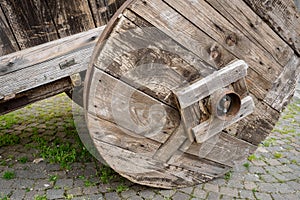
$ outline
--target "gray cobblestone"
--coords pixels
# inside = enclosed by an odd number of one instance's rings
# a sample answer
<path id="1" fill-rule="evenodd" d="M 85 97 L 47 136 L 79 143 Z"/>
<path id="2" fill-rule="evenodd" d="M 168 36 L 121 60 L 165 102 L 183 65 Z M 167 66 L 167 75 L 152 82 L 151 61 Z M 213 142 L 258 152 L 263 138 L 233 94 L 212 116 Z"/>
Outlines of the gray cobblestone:
<path id="1" fill-rule="evenodd" d="M 47 190 L 47 199 L 55 199 L 64 198 L 64 190 L 62 189 L 49 189 L 51 190 Z"/>
<path id="2" fill-rule="evenodd" d="M 300 152 L 300 128 L 296 127 L 297 134 L 288 134 L 272 133 L 271 137 L 276 140 L 272 147 L 259 147 L 255 154 L 257 157 L 262 159 L 252 161 L 249 170 L 242 164 L 250 161 L 245 161 L 234 166 L 231 178 L 227 181 L 222 178 L 218 178 L 207 183 L 198 185 L 192 187 L 173 190 L 167 190 L 150 188 L 125 181 L 118 176 L 107 184 L 101 183 L 100 179 L 97 175 L 101 176 L 97 162 L 76 162 L 71 164 L 69 170 L 63 170 L 59 164 L 51 164 L 46 160 L 35 165 L 31 162 L 39 156 L 37 149 L 25 147 L 25 144 L 32 142 L 30 138 L 36 128 L 40 136 L 44 136 L 47 140 L 52 141 L 57 137 L 69 142 L 77 142 L 72 138 L 68 138 L 68 133 L 65 132 L 65 121 L 71 119 L 70 106 L 70 101 L 64 96 L 61 95 L 47 100 L 40 103 L 34 104 L 32 110 L 25 108 L 26 111 L 22 111 L 25 122 L 8 130 L 0 128 L 0 134 L 5 133 L 15 134 L 21 136 L 21 144 L 2 148 L 0 148 L 0 162 L 2 158 L 8 159 L 9 166 L 0 166 L 0 195 L 6 195 L 12 199 L 33 199 L 36 195 L 40 196 L 47 195 L 48 199 L 63 199 L 73 197 L 74 200 L 79 199 L 128 200 L 126 199 L 139 200 L 146 199 L 163 200 L 168 199 L 177 200 L 194 199 L 192 200 L 207 199 L 256 199 L 266 200 L 270 199 L 277 200 L 277 199 L 292 200 L 300 199 Z M 59 113 L 59 117 L 55 117 L 46 121 L 39 117 L 39 113 L 46 108 L 46 113 L 54 112 Z M 16 176 L 13 180 L 4 180 L 1 177 L 6 170 L 14 171 Z M 121 184 L 128 185 L 129 190 L 119 193 L 115 192 L 116 188 Z M 96 184 L 92 186 L 88 187 L 84 185 L 85 178 Z M 274 156 L 274 149 L 283 155 L 283 158 L 276 159 Z M 22 157 L 28 157 L 28 162 L 24 164 L 16 161 Z M 49 177 L 56 174 L 59 178 L 53 182 L 49 182 Z M 289 126 L 292 124 L 287 120 L 281 120 L 283 126 Z M 300 113 L 294 118 L 300 121 Z M 12 160 L 7 158 L 11 155 L 15 157 Z M 37 118 L 36 122 L 32 123 L 32 118 Z M 61 105 L 57 109 L 53 105 Z"/>

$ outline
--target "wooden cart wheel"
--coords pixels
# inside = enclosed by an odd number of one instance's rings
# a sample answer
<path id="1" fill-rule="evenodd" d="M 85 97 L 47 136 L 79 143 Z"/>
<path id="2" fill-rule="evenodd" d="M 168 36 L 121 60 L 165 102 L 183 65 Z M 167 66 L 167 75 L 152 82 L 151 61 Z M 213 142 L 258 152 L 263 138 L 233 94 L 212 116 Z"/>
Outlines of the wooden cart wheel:
<path id="1" fill-rule="evenodd" d="M 254 152 L 259 144 L 270 132 L 278 118 L 281 110 L 291 97 L 299 70 L 299 60 L 292 49 L 264 23 L 255 28 L 255 34 L 249 25 L 256 16 L 246 4 L 240 2 L 238 7 L 233 3 L 227 5 L 229 9 L 239 12 L 246 8 L 249 18 L 245 19 L 236 13 L 226 12 L 220 7 L 198 0 L 131 0 L 126 2 L 106 28 L 96 47 L 91 65 L 88 70 L 85 84 L 84 100 L 87 124 L 91 136 L 97 149 L 107 164 L 123 176 L 134 182 L 145 185 L 163 188 L 184 187 L 204 182 L 223 175 L 236 163 L 241 161 Z M 271 55 L 275 48 L 281 49 L 276 55 Z M 275 41 L 272 45 L 265 44 L 271 38 Z M 244 24 L 243 20 L 251 21 Z"/>

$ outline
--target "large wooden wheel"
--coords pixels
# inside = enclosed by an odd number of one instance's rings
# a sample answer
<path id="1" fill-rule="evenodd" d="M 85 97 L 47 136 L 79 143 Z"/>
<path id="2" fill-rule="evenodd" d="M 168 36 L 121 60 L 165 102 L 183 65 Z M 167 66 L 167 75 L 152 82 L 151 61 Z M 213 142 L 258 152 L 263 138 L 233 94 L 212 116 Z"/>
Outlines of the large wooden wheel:
<path id="1" fill-rule="evenodd" d="M 203 1 L 199 0 L 131 0 L 126 2 L 106 28 L 96 47 L 91 65 L 87 73 L 84 98 L 85 98 L 86 119 L 90 134 L 97 149 L 107 164 L 123 176 L 136 183 L 163 188 L 182 187 L 204 182 L 223 175 L 236 163 L 244 159 L 256 150 L 257 146 L 269 133 L 278 119 L 281 110 L 291 97 L 299 70 L 299 60 L 290 46 L 277 35 L 268 25 L 261 21 L 257 22 L 258 16 L 241 0 L 222 0 L 222 5 L 216 0 Z"/>

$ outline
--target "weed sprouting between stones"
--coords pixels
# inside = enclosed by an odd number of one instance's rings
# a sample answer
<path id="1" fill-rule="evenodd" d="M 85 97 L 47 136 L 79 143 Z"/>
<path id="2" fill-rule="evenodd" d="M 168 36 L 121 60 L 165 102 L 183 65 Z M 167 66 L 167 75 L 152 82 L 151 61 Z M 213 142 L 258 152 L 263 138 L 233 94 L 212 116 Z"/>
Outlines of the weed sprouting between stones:
<path id="1" fill-rule="evenodd" d="M 19 144 L 20 142 L 20 137 L 12 134 L 3 134 L 5 135 L 0 135 L 0 147 L 12 145 Z"/>
<path id="2" fill-rule="evenodd" d="M 3 174 L 2 178 L 6 180 L 10 180 L 15 178 L 15 173 L 11 171 L 5 171 Z"/>

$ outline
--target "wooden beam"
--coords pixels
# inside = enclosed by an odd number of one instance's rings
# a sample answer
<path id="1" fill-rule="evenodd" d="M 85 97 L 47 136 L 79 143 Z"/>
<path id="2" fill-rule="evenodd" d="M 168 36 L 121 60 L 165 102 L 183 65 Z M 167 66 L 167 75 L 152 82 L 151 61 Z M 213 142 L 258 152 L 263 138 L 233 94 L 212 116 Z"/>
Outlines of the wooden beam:
<path id="1" fill-rule="evenodd" d="M 2 86 L 0 89 L 0 99 L 1 99 L 7 96 L 11 96 L 60 79 L 82 71 L 86 70 L 95 45 L 98 37 L 102 33 L 104 26 L 57 40 L 40 45 L 7 55 L 0 57 L 0 85 Z"/>

